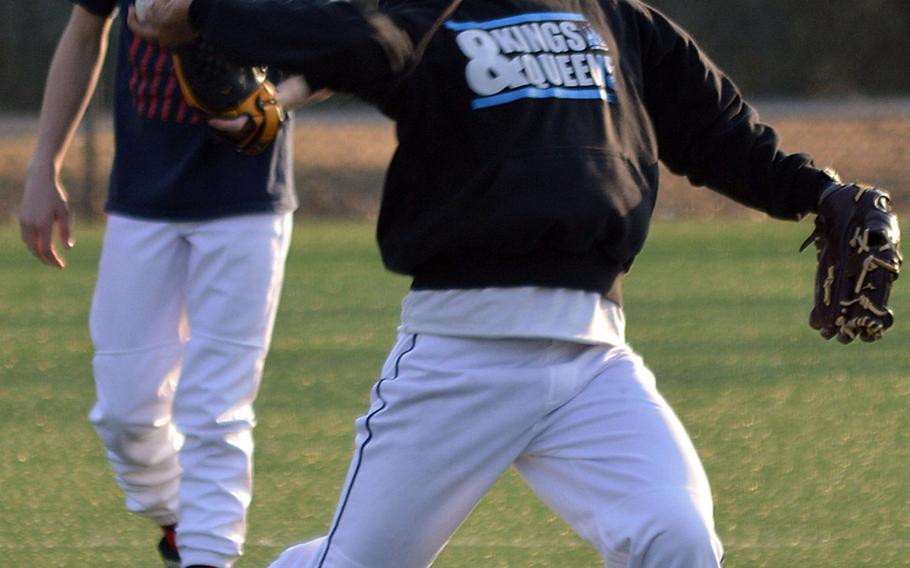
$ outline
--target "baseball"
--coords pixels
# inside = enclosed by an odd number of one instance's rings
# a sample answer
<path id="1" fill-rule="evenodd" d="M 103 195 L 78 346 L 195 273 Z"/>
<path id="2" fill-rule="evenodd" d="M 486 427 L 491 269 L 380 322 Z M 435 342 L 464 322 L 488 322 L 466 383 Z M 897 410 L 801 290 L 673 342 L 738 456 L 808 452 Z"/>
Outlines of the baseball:
<path id="1" fill-rule="evenodd" d="M 135 0 L 135 10 L 136 16 L 139 22 L 144 22 L 147 10 L 149 6 L 154 0 Z"/>

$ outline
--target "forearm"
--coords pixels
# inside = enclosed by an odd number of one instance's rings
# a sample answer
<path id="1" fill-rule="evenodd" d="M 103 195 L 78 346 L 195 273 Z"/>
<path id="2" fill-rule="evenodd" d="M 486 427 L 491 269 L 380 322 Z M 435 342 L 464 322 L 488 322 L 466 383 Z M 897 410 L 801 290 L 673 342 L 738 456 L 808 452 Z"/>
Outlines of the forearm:
<path id="1" fill-rule="evenodd" d="M 797 219 L 816 211 L 820 194 L 830 181 L 829 177 L 814 165 L 810 155 L 798 153 L 788 153 L 782 149 L 778 133 L 771 127 L 761 122 L 756 112 L 737 95 L 724 107 L 717 110 L 716 114 L 704 113 L 705 121 L 686 120 L 680 131 L 669 133 L 659 128 L 664 140 L 672 139 L 677 152 L 664 154 L 664 161 L 672 171 L 686 175 L 693 184 L 709 187 L 739 202 L 778 218 Z M 685 106 L 679 105 L 676 112 L 688 117 L 696 116 L 699 111 L 688 112 Z"/>
<path id="2" fill-rule="evenodd" d="M 75 131 L 84 113 L 96 85 L 107 46 L 107 34 L 111 22 L 91 14 L 76 6 L 70 21 L 57 47 L 48 73 L 39 121 L 37 141 L 30 168 L 51 168 L 58 172 Z"/>
<path id="3" fill-rule="evenodd" d="M 331 92 L 327 90 L 318 91 L 314 92 L 310 87 L 305 78 L 299 75 L 294 75 L 282 81 L 276 85 L 277 96 L 276 97 L 280 106 L 286 111 L 292 111 L 301 107 L 321 101 L 331 96 Z"/>
<path id="4" fill-rule="evenodd" d="M 412 54 L 413 48 L 410 38 L 387 17 L 377 13 L 366 14 L 347 2 L 316 3 L 305 0 L 290 1 L 264 0 L 253 2 L 242 0 L 194 0 L 190 10 L 191 20 L 205 37 L 232 58 L 243 64 L 275 66 L 288 72 L 304 75 L 312 86 L 357 92 L 361 88 L 389 78 L 401 71 Z"/>
<path id="5" fill-rule="evenodd" d="M 70 228 L 66 194 L 59 180 L 60 169 L 67 149 L 96 84 L 106 47 L 107 34 L 110 27 L 110 19 L 97 16 L 76 5 L 58 46 L 48 73 L 39 124 L 37 145 L 30 164 L 19 209 L 19 222 L 22 239 L 28 249 L 45 264 L 58 268 L 66 266 L 64 260 L 54 243 L 54 229 L 64 250 L 73 244 Z"/>

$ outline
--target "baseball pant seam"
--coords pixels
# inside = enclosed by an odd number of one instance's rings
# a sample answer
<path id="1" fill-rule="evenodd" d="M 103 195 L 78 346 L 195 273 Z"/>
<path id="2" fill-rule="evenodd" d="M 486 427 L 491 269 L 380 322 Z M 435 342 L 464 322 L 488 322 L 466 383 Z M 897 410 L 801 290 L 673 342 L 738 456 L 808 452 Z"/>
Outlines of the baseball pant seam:
<path id="1" fill-rule="evenodd" d="M 195 338 L 242 347 L 256 349 L 261 349 L 265 347 L 264 343 L 239 340 L 192 330 L 192 327 L 190 330 L 190 342 L 195 336 Z"/>
<path id="2" fill-rule="evenodd" d="M 93 352 L 95 356 L 113 356 L 126 355 L 151 351 L 157 350 L 166 347 L 177 346 L 181 346 L 185 343 L 179 339 L 175 341 L 170 341 L 157 343 L 133 348 L 113 349 L 97 349 Z"/>

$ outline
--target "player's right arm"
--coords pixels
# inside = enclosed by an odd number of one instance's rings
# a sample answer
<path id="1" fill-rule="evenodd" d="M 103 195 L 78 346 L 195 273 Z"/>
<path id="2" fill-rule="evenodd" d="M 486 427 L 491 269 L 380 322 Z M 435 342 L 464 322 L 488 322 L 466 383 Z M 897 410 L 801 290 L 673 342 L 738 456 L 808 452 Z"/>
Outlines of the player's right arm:
<path id="1" fill-rule="evenodd" d="M 252 2 L 240 0 L 155 0 L 149 4 L 140 22 L 134 8 L 130 8 L 129 25 L 136 35 L 169 47 L 185 43 L 200 34 L 232 60 L 241 65 L 268 65 L 292 74 L 303 75 L 315 90 L 326 88 L 359 94 L 370 93 L 379 85 L 390 82 L 410 64 L 415 54 L 415 45 L 407 31 L 388 15 L 372 10 L 363 9 L 351 2 L 314 2 L 307 0 L 259 0 Z"/>
<path id="2" fill-rule="evenodd" d="M 60 181 L 61 167 L 68 148 L 95 88 L 107 47 L 107 40 L 112 18 L 97 15 L 76 4 L 58 44 L 48 73 L 39 121 L 36 147 L 27 172 L 25 187 L 19 211 L 21 237 L 26 246 L 40 260 L 51 267 L 64 268 L 65 261 L 53 242 L 55 227 L 60 242 L 65 250 L 70 248 L 73 242 L 70 230 L 70 214 L 67 202 L 67 195 Z"/>

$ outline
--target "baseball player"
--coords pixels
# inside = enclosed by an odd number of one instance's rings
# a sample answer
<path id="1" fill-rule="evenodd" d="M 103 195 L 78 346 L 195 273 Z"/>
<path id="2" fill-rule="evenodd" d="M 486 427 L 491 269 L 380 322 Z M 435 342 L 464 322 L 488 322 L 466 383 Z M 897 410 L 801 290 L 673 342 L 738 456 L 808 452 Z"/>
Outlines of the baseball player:
<path id="1" fill-rule="evenodd" d="M 388 169 L 377 237 L 385 265 L 414 279 L 403 303 L 398 338 L 373 389 L 371 409 L 356 422 L 356 448 L 327 536 L 287 549 L 272 568 L 416 568 L 428 566 L 466 516 L 505 469 L 514 466 L 538 496 L 599 552 L 606 566 L 618 568 L 709 568 L 721 565 L 724 550 L 715 531 L 709 482 L 684 428 L 656 389 L 653 375 L 625 341 L 621 282 L 645 240 L 657 190 L 658 159 L 675 171 L 778 218 L 797 219 L 835 202 L 843 211 L 873 195 L 842 184 L 803 155 L 782 153 L 774 130 L 762 124 L 734 86 L 681 29 L 656 10 L 637 0 L 385 0 L 377 12 L 363 12 L 345 2 L 316 6 L 293 0 L 157 0 L 146 23 L 130 20 L 137 34 L 175 45 L 201 34 L 240 62 L 272 64 L 305 76 L 310 85 L 354 92 L 377 105 L 397 122 L 399 145 Z M 877 250 L 883 268 L 868 262 L 869 274 L 886 276 L 864 294 L 887 288 L 899 263 L 896 234 Z M 891 322 L 869 310 L 865 320 L 841 318 L 840 327 L 871 341 Z"/>
<path id="2" fill-rule="evenodd" d="M 206 125 L 206 117 L 188 107 L 177 84 L 169 51 L 133 35 L 121 18 L 114 116 L 116 146 L 107 204 L 107 226 L 90 320 L 97 401 L 89 416 L 103 443 L 129 510 L 154 520 L 165 532 L 158 546 L 167 566 L 231 566 L 242 552 L 251 487 L 253 409 L 278 303 L 296 203 L 291 165 L 291 137 L 287 124 L 261 155 L 243 155 Z M 49 71 L 36 148 L 29 169 L 20 211 L 21 235 L 28 248 L 44 263 L 62 269 L 65 261 L 53 234 L 66 250 L 73 243 L 66 194 L 59 180 L 63 158 L 95 85 L 115 14 L 132 3 L 126 0 L 76 0 Z M 301 102 L 301 79 L 293 78 L 280 85 L 278 100 L 289 108 Z"/>

